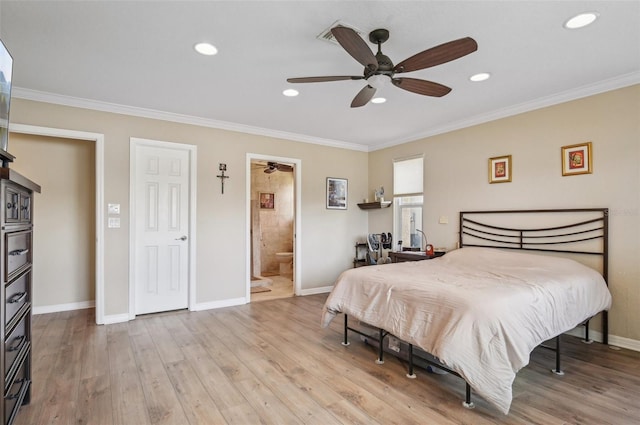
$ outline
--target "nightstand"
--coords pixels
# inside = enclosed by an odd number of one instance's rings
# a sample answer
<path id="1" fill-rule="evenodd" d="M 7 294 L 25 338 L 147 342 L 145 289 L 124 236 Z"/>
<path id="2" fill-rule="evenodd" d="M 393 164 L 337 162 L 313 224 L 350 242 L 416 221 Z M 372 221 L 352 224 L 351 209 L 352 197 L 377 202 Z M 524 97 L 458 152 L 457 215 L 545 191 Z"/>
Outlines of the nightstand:
<path id="1" fill-rule="evenodd" d="M 395 263 L 411 261 L 418 261 L 431 259 L 439 257 L 444 255 L 446 253 L 443 251 L 437 251 L 431 256 L 427 256 L 424 251 L 404 251 L 400 252 L 389 252 L 389 256 L 394 264 Z"/>

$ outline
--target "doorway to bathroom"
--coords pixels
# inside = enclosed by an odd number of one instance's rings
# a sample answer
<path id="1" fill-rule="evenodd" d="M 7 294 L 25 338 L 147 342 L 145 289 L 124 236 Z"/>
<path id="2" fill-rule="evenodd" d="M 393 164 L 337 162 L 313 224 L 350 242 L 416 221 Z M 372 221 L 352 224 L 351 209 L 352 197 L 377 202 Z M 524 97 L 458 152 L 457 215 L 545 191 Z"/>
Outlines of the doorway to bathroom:
<path id="1" fill-rule="evenodd" d="M 249 228 L 248 295 L 251 302 L 295 296 L 298 292 L 299 286 L 296 277 L 297 262 L 296 237 L 297 211 L 299 211 L 296 178 L 299 174 L 299 160 L 289 158 L 248 155 L 250 173 L 249 184 Z"/>

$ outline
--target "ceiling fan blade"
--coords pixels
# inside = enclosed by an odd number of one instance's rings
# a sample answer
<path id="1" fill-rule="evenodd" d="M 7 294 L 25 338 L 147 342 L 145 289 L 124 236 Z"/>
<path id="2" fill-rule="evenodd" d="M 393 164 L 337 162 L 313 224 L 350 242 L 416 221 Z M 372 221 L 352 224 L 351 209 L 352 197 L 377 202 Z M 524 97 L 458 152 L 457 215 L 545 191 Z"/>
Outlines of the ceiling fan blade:
<path id="1" fill-rule="evenodd" d="M 292 172 L 294 167 L 286 164 L 277 164 L 276 168 L 281 172 Z"/>
<path id="2" fill-rule="evenodd" d="M 360 63 L 374 72 L 378 67 L 378 63 L 376 57 L 363 39 L 353 29 L 345 27 L 338 26 L 331 29 L 332 34 L 343 48 L 355 59 Z"/>
<path id="3" fill-rule="evenodd" d="M 292 78 L 288 78 L 286 82 L 293 83 L 307 83 L 322 82 L 326 82 L 346 80 L 360 80 L 365 78 L 362 76 L 325 76 L 323 77 L 310 77 Z"/>
<path id="4" fill-rule="evenodd" d="M 447 94 L 451 91 L 451 88 L 437 83 L 425 80 L 410 78 L 393 78 L 392 82 L 395 86 L 408 91 L 423 95 L 437 97 L 441 97 Z"/>
<path id="5" fill-rule="evenodd" d="M 421 52 L 401 62 L 394 67 L 394 72 L 398 73 L 405 72 L 409 72 L 427 68 L 442 64 L 459 58 L 476 51 L 478 47 L 476 42 L 473 38 L 468 37 L 448 42 Z"/>
<path id="6" fill-rule="evenodd" d="M 371 99 L 375 95 L 376 90 L 373 86 L 367 85 L 355 96 L 351 104 L 352 108 L 356 107 L 360 107 L 366 105 Z"/>

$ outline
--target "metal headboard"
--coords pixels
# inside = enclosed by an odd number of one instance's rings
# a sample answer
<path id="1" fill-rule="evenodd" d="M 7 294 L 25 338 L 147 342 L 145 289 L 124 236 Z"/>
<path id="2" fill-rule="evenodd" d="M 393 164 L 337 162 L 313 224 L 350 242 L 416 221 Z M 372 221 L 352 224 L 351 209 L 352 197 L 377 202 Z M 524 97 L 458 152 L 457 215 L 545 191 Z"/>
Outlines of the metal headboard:
<path id="1" fill-rule="evenodd" d="M 602 268 L 601 273 L 608 285 L 608 208 L 584 208 L 582 209 L 548 209 L 526 210 L 464 211 L 460 212 L 459 229 L 459 247 L 484 247 L 595 256 L 602 256 Z M 608 315 L 605 310 L 602 317 L 603 343 L 608 345 Z M 532 228 L 530 223 L 536 223 Z"/>

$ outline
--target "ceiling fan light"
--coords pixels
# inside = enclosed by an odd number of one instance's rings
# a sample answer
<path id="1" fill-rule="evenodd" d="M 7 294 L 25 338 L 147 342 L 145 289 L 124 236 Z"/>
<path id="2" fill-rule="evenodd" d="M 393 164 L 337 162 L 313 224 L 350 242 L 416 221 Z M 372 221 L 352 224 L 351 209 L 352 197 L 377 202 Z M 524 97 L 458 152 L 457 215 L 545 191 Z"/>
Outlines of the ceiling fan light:
<path id="1" fill-rule="evenodd" d="M 491 77 L 491 74 L 487 72 L 481 72 L 483 73 L 478 73 L 471 76 L 469 79 L 470 80 L 474 82 L 478 82 L 485 81 Z"/>
<path id="2" fill-rule="evenodd" d="M 287 89 L 282 92 L 282 94 L 285 96 L 290 97 L 294 97 L 299 95 L 299 93 L 297 90 L 293 89 Z"/>
<path id="3" fill-rule="evenodd" d="M 376 97 L 371 100 L 371 103 L 377 104 L 381 104 L 386 102 L 386 98 L 380 97 Z"/>
<path id="4" fill-rule="evenodd" d="M 210 56 L 217 54 L 218 52 L 217 48 L 211 44 L 210 43 L 202 42 L 203 43 L 198 43 L 194 45 L 194 49 L 199 53 L 203 55 Z"/>
<path id="5" fill-rule="evenodd" d="M 367 84 L 372 87 L 378 90 L 382 88 L 388 84 L 391 80 L 391 79 L 388 75 L 380 74 L 376 74 L 378 75 L 373 75 L 368 78 L 367 80 Z"/>
<path id="6" fill-rule="evenodd" d="M 595 12 L 586 12 L 577 15 L 569 19 L 563 24 L 566 29 L 575 29 L 582 28 L 589 25 L 595 21 L 599 16 L 599 14 Z"/>

